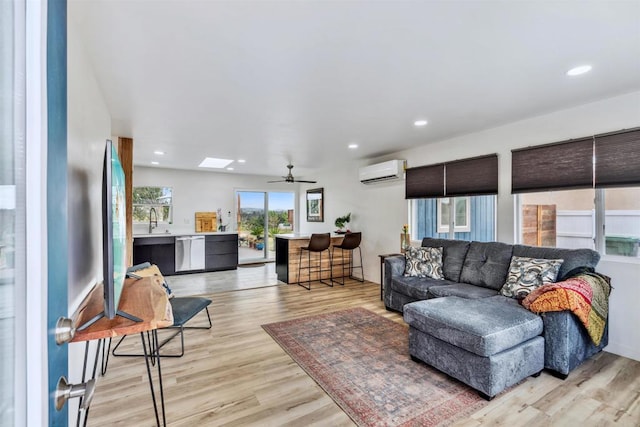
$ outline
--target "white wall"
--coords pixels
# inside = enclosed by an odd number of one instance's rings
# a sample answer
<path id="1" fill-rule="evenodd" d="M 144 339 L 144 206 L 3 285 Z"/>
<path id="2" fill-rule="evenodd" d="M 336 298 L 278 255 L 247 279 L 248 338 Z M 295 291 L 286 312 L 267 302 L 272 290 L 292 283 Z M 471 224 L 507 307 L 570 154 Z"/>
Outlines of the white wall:
<path id="1" fill-rule="evenodd" d="M 640 126 L 640 91 L 629 94 L 575 107 L 472 134 L 465 135 L 412 149 L 398 152 L 364 163 L 360 166 L 391 159 L 407 159 L 408 168 L 493 153 L 497 153 L 499 157 L 499 194 L 497 198 L 497 237 L 499 241 L 514 243 L 514 198 L 511 194 L 511 149 L 558 141 L 605 132 Z M 324 187 L 325 199 L 325 223 L 321 224 L 301 222 L 301 231 L 306 232 L 331 230 L 335 217 L 351 211 L 353 217 L 352 230 L 363 232 L 363 249 L 366 279 L 380 283 L 380 266 L 378 254 L 397 252 L 400 248 L 399 236 L 402 225 L 408 222 L 408 205 L 404 198 L 404 181 L 365 186 L 358 182 L 356 166 L 350 170 L 346 168 L 335 168 L 310 178 L 318 180 L 314 187 Z M 606 258 L 600 265 L 604 272 L 612 277 L 614 289 L 611 300 L 610 310 L 612 314 L 610 351 L 640 360 L 640 329 L 634 326 L 638 324 L 638 312 L 630 303 L 638 301 L 637 280 L 640 275 L 640 264 Z M 299 208 L 305 208 L 302 199 Z"/>
<path id="2" fill-rule="evenodd" d="M 276 183 L 266 183 L 275 177 L 206 171 L 193 171 L 135 166 L 133 173 L 133 186 L 154 186 L 171 187 L 173 191 L 173 224 L 166 226 L 162 226 L 160 232 L 166 229 L 173 233 L 191 233 L 195 232 L 194 216 L 195 212 L 206 211 L 211 212 L 220 208 L 224 214 L 231 210 L 231 228 L 227 231 L 236 231 L 236 210 L 235 190 L 268 191 L 298 191 L 298 184 Z M 147 226 L 134 226 L 134 233 L 144 233 L 149 232 Z"/>
<path id="3" fill-rule="evenodd" d="M 68 21 L 68 180 L 68 293 L 69 317 L 75 312 L 84 297 L 102 277 L 102 208 L 101 204 L 103 160 L 106 139 L 110 137 L 111 120 L 107 107 L 88 60 L 71 15 Z M 84 344 L 69 344 L 69 379 L 71 383 L 77 383 L 81 381 Z M 78 398 L 68 401 L 69 409 L 69 425 L 75 425 Z M 69 8 L 70 15 L 73 9 Z"/>

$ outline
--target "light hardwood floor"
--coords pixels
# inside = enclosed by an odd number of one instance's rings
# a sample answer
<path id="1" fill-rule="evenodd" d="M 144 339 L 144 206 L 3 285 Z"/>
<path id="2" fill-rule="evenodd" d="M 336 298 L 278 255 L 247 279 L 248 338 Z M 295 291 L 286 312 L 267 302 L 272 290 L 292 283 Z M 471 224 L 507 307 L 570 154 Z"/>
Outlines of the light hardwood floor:
<path id="1" fill-rule="evenodd" d="M 403 322 L 399 314 L 386 311 L 380 299 L 380 286 L 372 283 L 347 282 L 346 286 L 327 287 L 314 282 L 310 292 L 296 285 L 283 285 L 254 289 L 215 293 L 210 308 L 214 327 L 210 330 L 190 330 L 186 332 L 186 355 L 178 359 L 162 359 L 162 366 L 168 426 L 353 426 L 353 422 L 333 401 L 261 328 L 262 324 L 351 307 L 360 306 L 396 321 Z M 529 378 L 509 392 L 498 396 L 484 408 L 456 426 L 640 426 L 640 362 L 604 352 L 585 363 L 563 381 L 544 373 L 537 378 Z M 154 426 L 155 422 L 143 358 L 112 358 L 106 376 L 99 378 L 89 417 L 88 426 Z M 193 324 L 204 324 L 207 320 L 201 314 Z M 128 347 L 136 346 L 139 339 L 129 338 Z M 178 345 L 177 339 L 166 347 Z"/>

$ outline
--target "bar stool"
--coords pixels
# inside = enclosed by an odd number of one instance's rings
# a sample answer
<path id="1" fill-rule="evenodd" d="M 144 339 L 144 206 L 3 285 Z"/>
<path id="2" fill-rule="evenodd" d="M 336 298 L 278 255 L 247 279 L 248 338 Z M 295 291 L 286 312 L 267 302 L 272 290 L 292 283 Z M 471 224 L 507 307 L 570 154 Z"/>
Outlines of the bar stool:
<path id="1" fill-rule="evenodd" d="M 342 282 L 336 280 L 332 280 L 344 286 L 345 271 L 345 267 L 348 266 L 348 277 L 357 281 L 364 282 L 364 278 L 362 258 L 360 245 L 361 241 L 361 232 L 346 233 L 342 242 L 337 245 L 333 245 L 332 264 L 333 266 L 340 265 L 342 269 Z M 360 264 L 353 266 L 353 251 L 358 248 L 360 259 Z M 341 249 L 341 264 L 336 264 L 334 258 L 336 253 L 336 249 Z M 358 267 L 361 271 L 361 277 L 359 278 L 353 276 L 353 269 Z M 345 260 L 345 251 L 349 251 L 349 255 L 347 260 Z"/>
<path id="2" fill-rule="evenodd" d="M 333 277 L 330 246 L 331 240 L 329 233 L 324 233 L 322 234 L 312 234 L 308 246 L 300 248 L 298 278 L 297 284 L 308 290 L 311 290 L 311 276 L 312 272 L 318 272 L 318 280 L 325 285 L 333 287 Z M 322 252 L 326 250 L 329 251 L 329 270 L 325 269 L 322 269 Z M 301 280 L 301 270 L 308 270 L 308 286 L 304 286 Z M 317 266 L 311 266 L 311 252 L 318 253 L 318 262 Z M 330 282 L 328 283 L 322 280 L 322 273 L 326 271 L 330 271 Z M 302 255 L 303 251 L 307 251 L 307 258 L 308 260 L 306 268 L 302 266 Z"/>

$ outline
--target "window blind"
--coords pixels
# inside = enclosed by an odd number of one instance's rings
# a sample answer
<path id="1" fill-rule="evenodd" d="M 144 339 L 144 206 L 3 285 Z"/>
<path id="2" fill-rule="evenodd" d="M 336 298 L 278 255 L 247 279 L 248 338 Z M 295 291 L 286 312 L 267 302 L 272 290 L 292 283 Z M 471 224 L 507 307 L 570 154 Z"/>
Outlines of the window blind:
<path id="1" fill-rule="evenodd" d="M 496 153 L 490 155 L 425 166 L 406 169 L 406 199 L 427 198 L 498 194 L 498 158 Z"/>
<path id="2" fill-rule="evenodd" d="M 512 193 L 532 192 L 549 190 L 566 189 L 593 188 L 593 137 L 579 139 L 521 149 L 512 150 Z"/>
<path id="3" fill-rule="evenodd" d="M 405 188 L 405 199 L 426 198 L 435 198 L 444 196 L 444 163 L 439 164 L 410 168 L 406 169 Z"/>
<path id="4" fill-rule="evenodd" d="M 600 135 L 595 135 L 595 187 L 601 188 L 609 187 L 635 186 L 640 185 L 640 129 L 632 129 L 632 130 Z"/>
<path id="5" fill-rule="evenodd" d="M 466 159 L 445 163 L 445 197 L 498 194 L 498 158 L 497 154 L 490 155 Z"/>

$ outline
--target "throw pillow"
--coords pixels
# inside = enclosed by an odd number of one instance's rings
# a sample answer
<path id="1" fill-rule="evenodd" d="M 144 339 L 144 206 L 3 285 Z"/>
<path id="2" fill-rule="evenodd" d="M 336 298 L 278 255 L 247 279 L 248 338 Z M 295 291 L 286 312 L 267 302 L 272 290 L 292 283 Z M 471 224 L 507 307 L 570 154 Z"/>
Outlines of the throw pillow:
<path id="1" fill-rule="evenodd" d="M 564 260 L 562 259 L 541 259 L 513 256 L 510 265 L 507 279 L 500 292 L 504 296 L 513 298 L 522 299 L 535 289 L 545 284 L 552 283 L 556 281 L 559 270 Z"/>
<path id="2" fill-rule="evenodd" d="M 417 248 L 413 247 L 408 247 L 405 253 L 405 269 L 404 276 L 413 277 L 427 277 L 440 280 L 444 280 L 444 277 L 442 268 L 443 264 L 442 259 L 443 250 L 441 247 L 437 248 L 431 247 L 421 247 Z"/>

